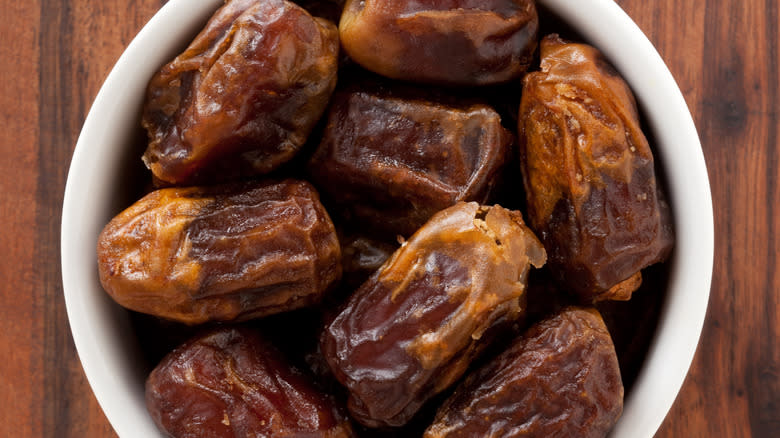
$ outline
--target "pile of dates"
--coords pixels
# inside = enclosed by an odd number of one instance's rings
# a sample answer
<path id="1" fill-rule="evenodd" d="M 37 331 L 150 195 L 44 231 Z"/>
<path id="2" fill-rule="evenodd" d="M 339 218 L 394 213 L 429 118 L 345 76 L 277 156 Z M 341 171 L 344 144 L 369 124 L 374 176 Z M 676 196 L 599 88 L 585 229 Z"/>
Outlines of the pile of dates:
<path id="1" fill-rule="evenodd" d="M 630 88 L 596 48 L 548 33 L 533 0 L 227 0 L 183 53 L 161 68 L 149 82 L 141 119 L 149 138 L 142 158 L 151 173 L 148 194 L 112 219 L 99 236 L 97 255 L 101 285 L 112 298 L 144 321 L 141 340 L 164 345 L 146 382 L 146 407 L 161 431 L 171 437 L 340 437 L 363 436 L 485 437 L 605 437 L 621 415 L 625 382 L 615 345 L 631 345 L 647 319 L 632 313 L 637 308 L 614 303 L 637 296 L 663 296 L 650 266 L 667 259 L 673 244 L 670 212 L 656 176 L 654 160 Z"/>

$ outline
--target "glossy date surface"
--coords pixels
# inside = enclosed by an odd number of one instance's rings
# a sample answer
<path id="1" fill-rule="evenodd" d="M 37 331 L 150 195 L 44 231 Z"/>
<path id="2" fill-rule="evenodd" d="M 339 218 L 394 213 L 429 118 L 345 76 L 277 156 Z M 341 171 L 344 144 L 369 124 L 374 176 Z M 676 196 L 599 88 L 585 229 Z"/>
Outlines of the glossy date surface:
<path id="1" fill-rule="evenodd" d="M 429 83 L 455 85 L 481 85 L 505 82 L 517 78 L 525 72 L 532 60 L 533 53 L 537 45 L 538 19 L 535 2 L 531 0 L 435 0 L 422 2 L 414 0 L 347 0 L 339 25 L 339 31 L 344 49 L 350 57 L 367 69 L 390 78 Z"/>
<path id="2" fill-rule="evenodd" d="M 570 308 L 535 325 L 505 351 L 486 365 L 468 376 L 451 397 L 441 407 L 434 422 L 426 431 L 423 438 L 462 437 L 508 438 L 513 437 L 557 437 L 604 438 L 623 412 L 623 387 L 614 345 L 599 313 L 594 309 Z"/>
<path id="3" fill-rule="evenodd" d="M 335 229 L 311 184 L 294 180 L 286 180 L 278 183 L 247 183 L 222 186 L 162 189 L 151 193 L 115 217 L 103 230 L 98 240 L 98 264 L 101 283 L 114 300 L 129 309 L 189 324 L 213 321 L 244 320 L 298 308 L 319 301 L 323 294 L 341 277 L 340 249 Z"/>
<path id="4" fill-rule="evenodd" d="M 420 227 L 435 213 L 460 201 L 486 202 L 497 182 L 513 140 L 511 133 L 502 126 L 500 116 L 490 107 L 480 104 L 456 106 L 438 101 L 411 97 L 409 92 L 395 94 L 381 90 L 340 92 L 334 96 L 323 138 L 308 166 L 314 182 L 339 208 L 341 213 L 353 223 L 362 224 L 373 232 L 384 231 L 390 235 L 400 234 L 407 238 Z"/>
<path id="5" fill-rule="evenodd" d="M 486 207 L 473 203 L 460 203 L 438 213 L 416 233 L 351 297 L 338 315 L 325 329 L 321 339 L 322 352 L 335 376 L 350 392 L 348 407 L 354 418 L 370 427 L 403 425 L 414 415 L 424 402 L 453 384 L 491 338 L 491 331 L 517 320 L 523 312 L 523 301 L 530 265 L 537 267 L 544 265 L 545 253 L 541 244 L 523 222 L 519 212 L 506 210 L 499 206 Z"/>
<path id="6" fill-rule="evenodd" d="M 229 0 L 212 18 L 187 49 L 152 78 L 148 87 L 142 122 L 148 133 L 149 144 L 143 158 L 159 185 L 187 185 L 208 183 L 268 173 L 292 158 L 305 142 L 325 109 L 336 82 L 339 43 L 337 29 L 329 21 L 313 17 L 302 8 L 286 0 Z"/>
<path id="7" fill-rule="evenodd" d="M 339 410 L 333 400 L 314 386 L 309 377 L 290 365 L 274 347 L 255 332 L 244 328 L 221 328 L 209 332 L 187 342 L 166 356 L 152 372 L 146 381 L 146 399 L 147 409 L 160 429 L 169 436 L 177 438 L 224 437 L 299 437 L 344 438 L 353 436 L 349 422 Z"/>
<path id="8" fill-rule="evenodd" d="M 528 208 L 528 222 L 545 244 L 550 266 L 564 286 L 585 300 L 628 299 L 641 281 L 639 270 L 667 258 L 673 243 L 673 234 L 668 205 L 663 198 L 654 169 L 654 159 L 648 142 L 641 130 L 636 104 L 629 87 L 596 49 L 584 44 L 567 43 L 554 34 L 541 42 L 541 70 L 525 77 L 519 117 L 520 151 Z"/>

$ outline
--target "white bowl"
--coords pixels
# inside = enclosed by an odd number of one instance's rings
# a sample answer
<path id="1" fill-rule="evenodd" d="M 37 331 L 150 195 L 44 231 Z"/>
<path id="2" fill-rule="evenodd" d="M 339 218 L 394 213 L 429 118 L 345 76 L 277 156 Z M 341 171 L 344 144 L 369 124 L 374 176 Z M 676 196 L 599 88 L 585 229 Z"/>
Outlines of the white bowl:
<path id="1" fill-rule="evenodd" d="M 62 216 L 61 251 L 64 292 L 72 333 L 86 376 L 102 408 L 117 433 L 124 438 L 162 436 L 145 409 L 144 396 L 145 366 L 126 312 L 116 305 L 100 287 L 96 263 L 96 240 L 103 227 L 123 206 L 115 194 L 126 183 L 128 160 L 140 159 L 131 153 L 147 82 L 157 69 L 185 47 L 223 0 L 171 0 L 151 19 L 124 52 L 101 89 L 89 113 L 75 149 L 66 186 Z M 651 438 L 670 409 L 690 366 L 700 335 L 708 301 L 713 258 L 713 217 L 709 182 L 698 136 L 682 94 L 658 53 L 632 20 L 611 0 L 537 0 L 606 54 L 631 86 L 644 111 L 666 179 L 675 220 L 676 242 L 666 295 L 655 336 L 635 384 L 625 399 L 624 413 L 610 437 Z"/>

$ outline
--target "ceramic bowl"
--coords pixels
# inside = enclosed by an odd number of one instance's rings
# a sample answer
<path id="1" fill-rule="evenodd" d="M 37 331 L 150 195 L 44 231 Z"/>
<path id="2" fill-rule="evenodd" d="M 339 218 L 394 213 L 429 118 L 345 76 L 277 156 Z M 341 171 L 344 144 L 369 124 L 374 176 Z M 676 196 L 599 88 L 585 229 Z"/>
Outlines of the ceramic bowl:
<path id="1" fill-rule="evenodd" d="M 162 436 L 144 407 L 144 382 L 147 369 L 128 316 L 100 287 L 96 263 L 96 240 L 103 226 L 130 201 L 116 194 L 125 190 L 131 170 L 139 161 L 136 149 L 140 112 L 147 83 L 151 76 L 185 47 L 223 0 L 171 0 L 153 17 L 126 49 L 103 85 L 89 113 L 75 149 L 66 186 L 62 217 L 61 252 L 64 293 L 71 330 L 86 376 L 108 420 L 121 438 Z M 713 220 L 711 195 L 704 159 L 695 126 L 679 88 L 658 53 L 636 25 L 613 0 L 537 0 L 540 5 L 556 15 L 589 42 L 603 51 L 631 86 L 640 105 L 665 177 L 675 222 L 676 246 L 670 262 L 666 293 L 655 334 L 637 378 L 626 397 L 623 414 L 610 436 L 616 438 L 652 438 L 672 405 L 686 375 L 698 342 L 708 302 L 713 256 Z"/>

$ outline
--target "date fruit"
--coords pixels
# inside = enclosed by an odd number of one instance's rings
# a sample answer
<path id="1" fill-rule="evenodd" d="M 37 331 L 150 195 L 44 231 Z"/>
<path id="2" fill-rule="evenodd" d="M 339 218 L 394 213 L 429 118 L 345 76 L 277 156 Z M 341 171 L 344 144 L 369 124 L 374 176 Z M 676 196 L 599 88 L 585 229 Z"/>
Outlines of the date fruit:
<path id="1" fill-rule="evenodd" d="M 343 47 L 350 57 L 367 69 L 391 78 L 428 83 L 454 85 L 482 85 L 506 82 L 521 76 L 529 66 L 536 46 L 539 23 L 534 0 L 430 0 L 422 2 L 417 0 L 348 0 L 340 21 L 339 30 Z"/>
<path id="2" fill-rule="evenodd" d="M 519 121 L 520 151 L 528 208 L 528 222 L 540 236 L 548 253 L 550 266 L 562 284 L 585 300 L 628 299 L 641 282 L 640 270 L 665 259 L 673 246 L 673 234 L 669 211 L 657 182 L 651 149 L 641 129 L 635 100 L 628 86 L 595 48 L 582 44 L 567 43 L 554 34 L 543 39 L 541 46 L 541 71 L 526 75 L 522 96 Z"/>
<path id="3" fill-rule="evenodd" d="M 169 436 L 177 438 L 224 437 L 312 437 L 333 438 L 354 436 L 349 422 L 339 410 L 332 399 L 318 390 L 306 375 L 289 365 L 275 348 L 258 334 L 248 329 L 222 328 L 214 330 L 189 341 L 166 356 L 152 372 L 146 381 L 146 400 L 147 408 L 159 428 Z"/>
<path id="4" fill-rule="evenodd" d="M 229 0 L 217 12 L 187 49 L 152 78 L 148 87 L 142 122 L 148 133 L 150 142 L 143 158 L 159 185 L 192 185 L 268 173 L 292 158 L 305 142 L 312 129 L 323 113 L 336 84 L 339 41 L 336 27 L 325 19 L 314 18 L 302 8 L 287 0 Z"/>
<path id="5" fill-rule="evenodd" d="M 498 357 L 467 377 L 439 410 L 433 424 L 425 431 L 424 438 L 487 437 L 559 437 L 604 438 L 623 412 L 623 386 L 613 343 L 601 317 L 596 309 L 567 308 L 562 312 L 533 326 Z"/>
<path id="6" fill-rule="evenodd" d="M 342 214 L 356 224 L 363 224 L 375 232 L 381 230 L 391 235 L 400 234 L 407 238 L 420 227 L 435 213 L 460 201 L 486 202 L 497 181 L 513 140 L 512 134 L 501 125 L 500 116 L 490 107 L 479 104 L 458 107 L 431 100 L 400 97 L 381 90 L 368 92 L 360 91 L 337 93 L 329 111 L 328 121 L 322 140 L 309 165 L 311 176 L 317 187 L 340 207 Z"/>
<path id="7" fill-rule="evenodd" d="M 523 299 L 530 265 L 541 267 L 545 260 L 545 252 L 540 242 L 525 225 L 519 212 L 507 210 L 499 206 L 487 207 L 474 203 L 460 203 L 438 213 L 416 233 L 350 298 L 341 312 L 325 329 L 321 341 L 321 349 L 334 375 L 350 392 L 348 406 L 354 418 L 370 427 L 404 425 L 428 399 L 444 390 L 456 381 L 497 330 L 517 320 L 523 312 Z"/>
<path id="8" fill-rule="evenodd" d="M 340 248 L 334 227 L 314 188 L 306 182 L 288 180 L 278 183 L 248 183 L 223 186 L 161 189 L 149 194 L 115 217 L 103 230 L 98 241 L 98 264 L 101 283 L 112 298 L 126 308 L 189 324 L 213 321 L 245 320 L 302 307 L 316 302 L 341 276 Z"/>

